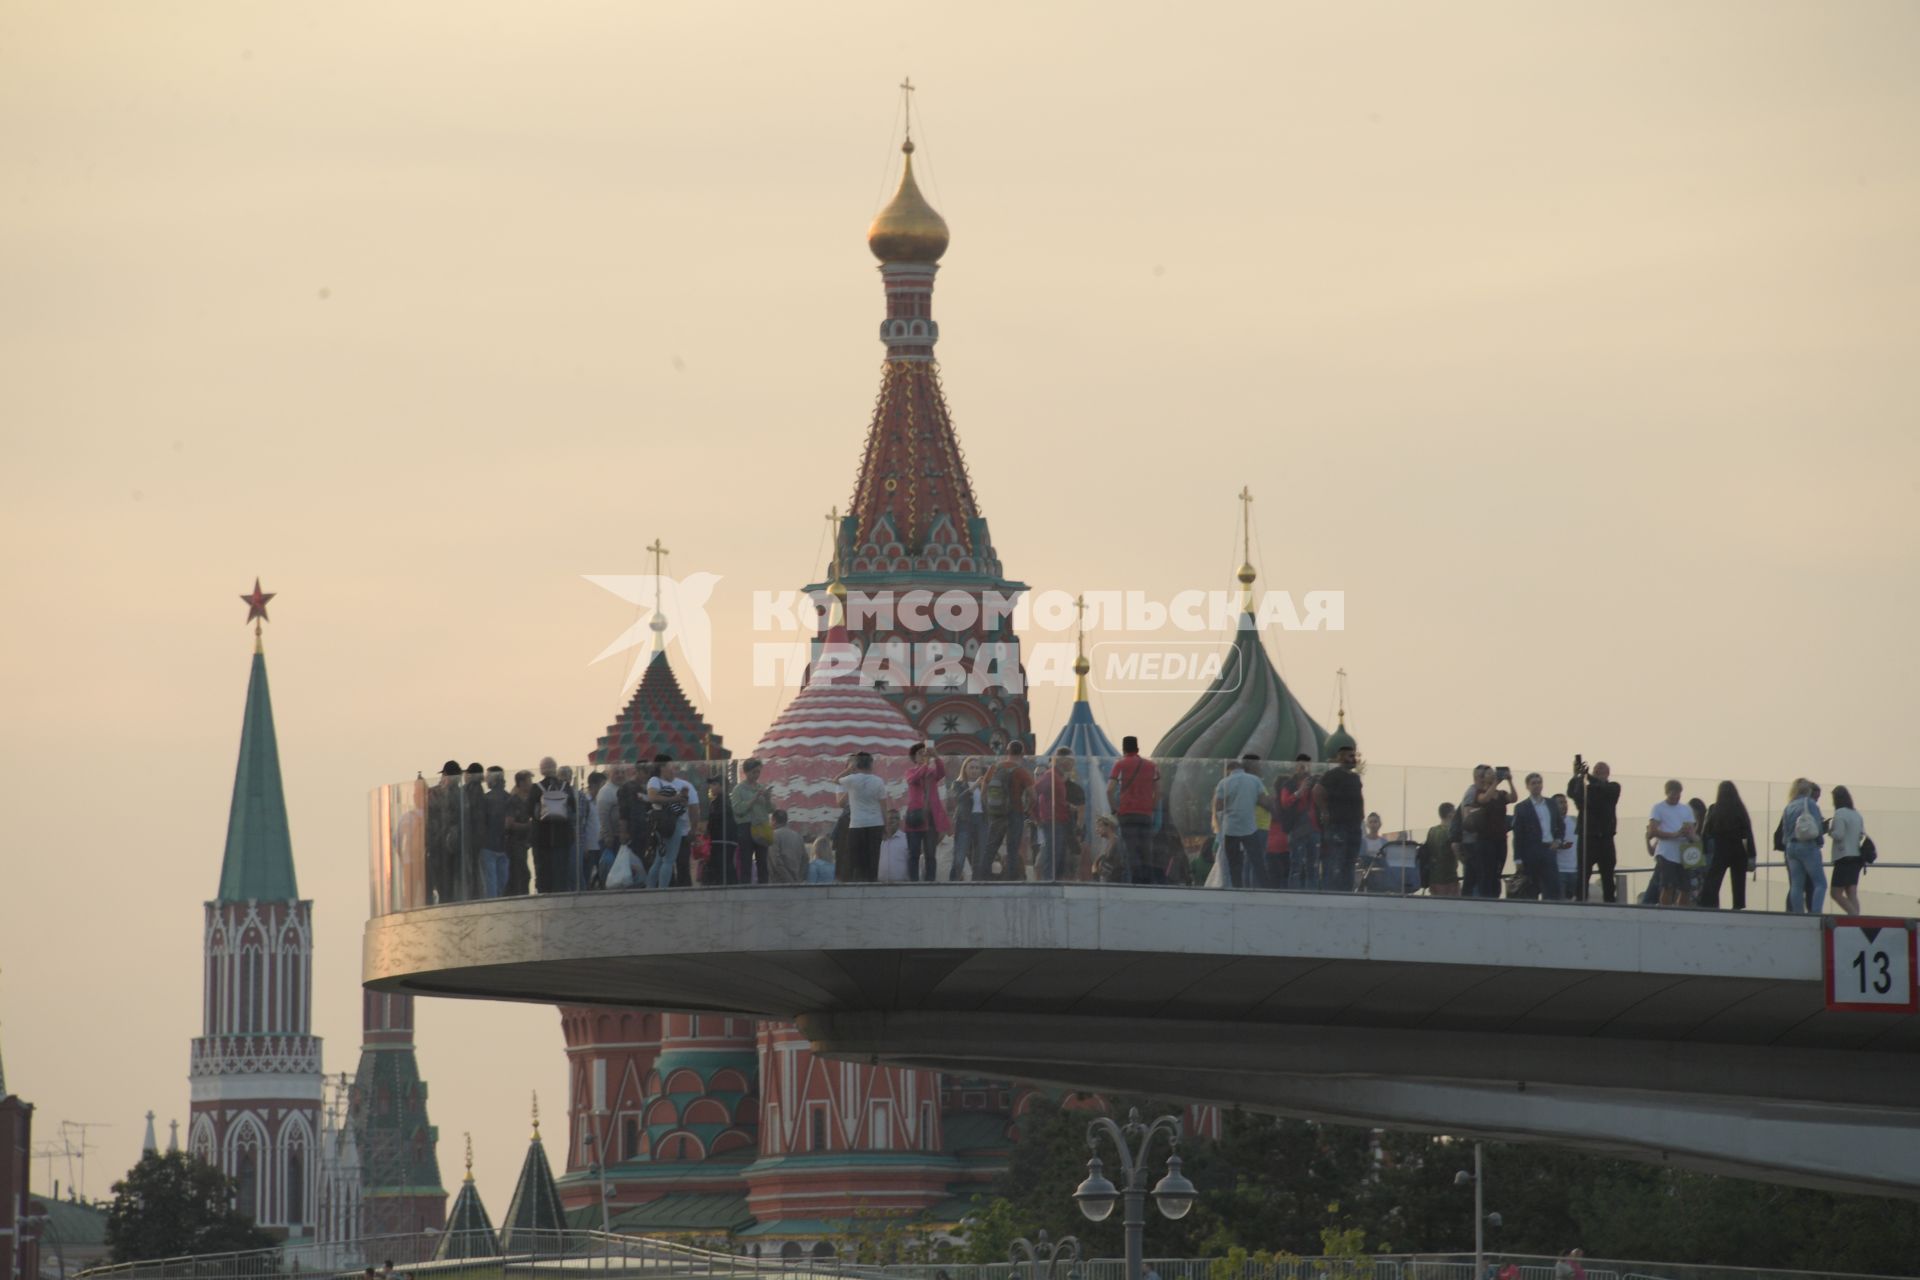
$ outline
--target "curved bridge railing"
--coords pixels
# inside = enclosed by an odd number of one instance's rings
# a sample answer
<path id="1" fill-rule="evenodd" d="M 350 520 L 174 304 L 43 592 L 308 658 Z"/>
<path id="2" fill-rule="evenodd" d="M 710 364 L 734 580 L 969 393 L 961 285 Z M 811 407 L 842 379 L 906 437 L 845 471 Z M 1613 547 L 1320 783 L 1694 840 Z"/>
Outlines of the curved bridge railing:
<path id="1" fill-rule="evenodd" d="M 1512 769 L 1520 802 L 1489 820 L 1499 827 L 1492 841 L 1440 816 L 1440 806 L 1462 802 L 1473 770 L 1361 763 L 1358 826 L 1315 811 L 1314 792 L 1329 765 L 1194 759 L 1155 762 L 1150 772 L 1112 758 L 940 757 L 934 778 L 915 775 L 930 759 L 874 754 L 869 771 L 883 827 L 857 834 L 842 802 L 851 757 L 838 754 L 632 765 L 481 767 L 374 788 L 370 803 L 371 913 L 376 916 L 501 896 L 755 884 L 778 886 L 853 880 L 1098 880 L 1273 891 L 1446 895 L 1487 896 L 1606 901 L 1602 835 L 1568 802 L 1561 830 L 1534 844 L 1523 768 Z M 1672 896 L 1680 906 L 1780 911 L 1791 908 L 1786 857 L 1770 847 L 1788 793 L 1785 783 L 1739 783 L 1758 846 L 1755 862 L 1714 876 L 1712 840 L 1684 840 Z M 1866 912 L 1911 915 L 1920 891 L 1920 788 L 1855 787 L 1852 794 L 1879 855 L 1860 878 Z M 1615 900 L 1651 906 L 1662 887 L 1646 823 L 1668 780 L 1618 775 Z M 1566 768 L 1543 777 L 1543 797 L 1564 796 L 1573 781 Z M 1682 778 L 1685 798 L 1713 799 L 1718 781 Z M 1475 853 L 1491 871 L 1472 882 Z M 1820 911 L 1842 909 L 1822 889 Z"/>

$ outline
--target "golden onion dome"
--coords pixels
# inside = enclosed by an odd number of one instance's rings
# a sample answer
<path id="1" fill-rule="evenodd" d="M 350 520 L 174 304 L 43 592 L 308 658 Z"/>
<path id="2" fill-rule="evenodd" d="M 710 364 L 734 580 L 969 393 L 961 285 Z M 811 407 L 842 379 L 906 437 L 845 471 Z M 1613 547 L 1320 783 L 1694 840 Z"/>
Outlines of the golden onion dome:
<path id="1" fill-rule="evenodd" d="M 919 190 L 913 174 L 911 157 L 915 145 L 908 138 L 901 147 L 905 160 L 901 182 L 893 198 L 876 216 L 869 228 L 868 241 L 871 250 L 882 263 L 936 263 L 950 244 L 948 227 L 941 215 L 931 207 Z"/>

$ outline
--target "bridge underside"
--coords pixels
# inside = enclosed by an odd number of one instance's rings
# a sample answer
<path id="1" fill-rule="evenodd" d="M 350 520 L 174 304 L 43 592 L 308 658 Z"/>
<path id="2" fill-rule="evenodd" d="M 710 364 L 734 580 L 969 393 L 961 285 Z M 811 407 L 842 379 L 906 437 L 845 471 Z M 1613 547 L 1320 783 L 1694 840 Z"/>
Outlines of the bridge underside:
<path id="1" fill-rule="evenodd" d="M 1737 1092 L 1756 1074 L 1752 1052 L 1723 1046 L 1615 1047 L 1612 1053 L 1549 1038 L 1200 1023 L 1168 1028 L 1164 1022 L 995 1015 L 845 1013 L 802 1017 L 801 1030 L 823 1051 L 834 1056 L 1036 1081 L 1079 1090 L 1131 1092 L 1179 1100 L 1209 1101 L 1285 1116 L 1512 1141 L 1550 1140 L 1579 1149 L 1721 1173 L 1828 1189 L 1920 1198 L 1920 1109 L 1833 1101 L 1811 1103 Z M 1834 1084 L 1808 1063 L 1805 1083 L 1824 1093 Z M 1580 1056 L 1582 1071 L 1554 1070 L 1554 1062 Z M 1642 1060 L 1616 1065 L 1621 1050 Z"/>
<path id="2" fill-rule="evenodd" d="M 1824 1010 L 1818 921 L 1789 917 L 1590 907 L 1093 886 L 887 885 L 616 893 L 498 900 L 372 920 L 364 944 L 367 985 L 428 995 L 685 1009 L 795 1020 L 822 1051 L 851 1058 L 1232 1105 L 1273 1113 L 1510 1140 L 1538 1140 L 1774 1181 L 1920 1198 L 1920 1020 Z"/>

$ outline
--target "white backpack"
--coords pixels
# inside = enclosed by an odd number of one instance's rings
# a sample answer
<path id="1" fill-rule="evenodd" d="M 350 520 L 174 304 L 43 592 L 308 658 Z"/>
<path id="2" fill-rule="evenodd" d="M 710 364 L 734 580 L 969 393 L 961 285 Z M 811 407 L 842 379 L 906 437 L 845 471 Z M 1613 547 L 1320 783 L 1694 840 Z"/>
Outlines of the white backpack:
<path id="1" fill-rule="evenodd" d="M 1804 798 L 1796 802 L 1798 812 L 1791 829 L 1791 837 L 1794 842 L 1804 844 L 1815 844 L 1820 840 L 1822 833 L 1820 821 L 1815 817 L 1811 800 Z"/>
<path id="2" fill-rule="evenodd" d="M 570 795 L 568 789 L 562 785 L 549 788 L 543 787 L 541 794 L 541 817 L 543 821 L 565 821 L 569 819 L 569 805 Z"/>

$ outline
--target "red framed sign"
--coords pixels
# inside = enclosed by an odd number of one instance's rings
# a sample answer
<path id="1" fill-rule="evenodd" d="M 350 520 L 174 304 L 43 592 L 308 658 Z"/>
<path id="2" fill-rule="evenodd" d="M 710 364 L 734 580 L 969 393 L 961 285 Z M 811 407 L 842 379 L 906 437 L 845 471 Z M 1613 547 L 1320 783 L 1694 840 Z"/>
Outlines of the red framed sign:
<path id="1" fill-rule="evenodd" d="M 1830 1010 L 1909 1014 L 1920 1013 L 1920 931 L 1915 920 L 1892 918 L 1823 917 L 1823 941 L 1826 1008 Z"/>

